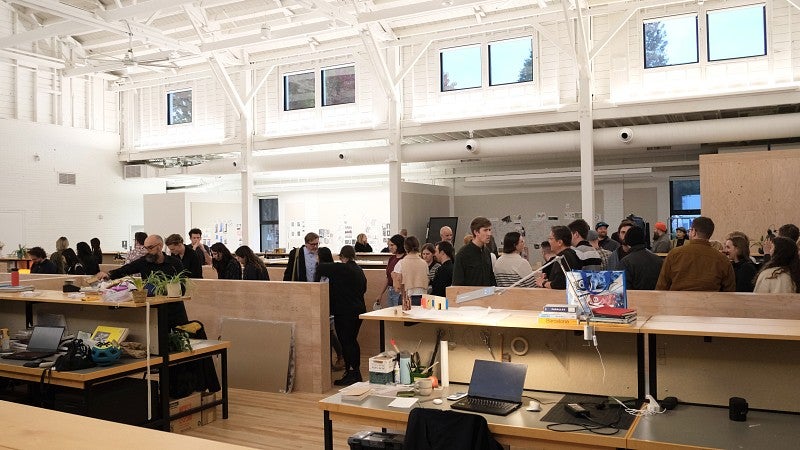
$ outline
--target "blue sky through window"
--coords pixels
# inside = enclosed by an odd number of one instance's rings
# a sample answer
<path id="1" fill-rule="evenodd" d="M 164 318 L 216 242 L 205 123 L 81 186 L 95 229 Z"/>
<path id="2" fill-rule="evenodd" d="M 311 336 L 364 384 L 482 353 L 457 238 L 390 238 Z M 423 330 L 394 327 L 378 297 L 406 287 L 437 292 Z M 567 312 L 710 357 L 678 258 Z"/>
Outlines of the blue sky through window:
<path id="1" fill-rule="evenodd" d="M 745 7 L 711 11 L 707 12 L 708 28 L 708 49 L 710 61 L 753 56 L 766 55 L 766 41 L 764 11 L 764 5 L 752 5 Z"/>
<path id="2" fill-rule="evenodd" d="M 476 45 L 472 46 L 460 47 L 441 50 L 442 91 L 481 87 L 482 82 L 481 73 L 481 47 Z"/>
<path id="3" fill-rule="evenodd" d="M 525 61 L 532 58 L 532 40 L 529 36 L 522 38 L 493 42 L 489 44 L 490 64 L 490 85 L 495 85 L 513 83 L 524 81 L 532 81 L 532 73 L 531 66 L 528 67 L 528 73 L 526 73 L 524 79 L 520 79 L 520 73 L 525 67 Z"/>

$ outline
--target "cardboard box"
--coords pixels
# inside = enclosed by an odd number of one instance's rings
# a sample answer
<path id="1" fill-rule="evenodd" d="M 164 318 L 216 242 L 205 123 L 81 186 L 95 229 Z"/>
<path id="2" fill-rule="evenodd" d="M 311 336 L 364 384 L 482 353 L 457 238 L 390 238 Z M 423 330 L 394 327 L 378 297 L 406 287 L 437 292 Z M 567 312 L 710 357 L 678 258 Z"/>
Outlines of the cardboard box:
<path id="1" fill-rule="evenodd" d="M 379 355 L 369 358 L 369 372 L 382 373 L 394 372 L 395 358 Z"/>
<path id="2" fill-rule="evenodd" d="M 216 418 L 216 414 L 217 406 L 201 411 L 201 424 L 205 425 L 215 421 L 217 417 Z M 201 394 L 201 404 L 204 405 L 213 402 L 217 400 L 217 393 L 210 393 L 206 392 Z"/>
<path id="3" fill-rule="evenodd" d="M 169 408 L 169 412 L 170 416 L 174 415 L 187 410 L 201 406 L 201 392 L 196 392 L 186 397 L 170 401 Z M 202 414 L 199 412 L 170 421 L 170 431 L 180 433 L 202 425 Z"/>

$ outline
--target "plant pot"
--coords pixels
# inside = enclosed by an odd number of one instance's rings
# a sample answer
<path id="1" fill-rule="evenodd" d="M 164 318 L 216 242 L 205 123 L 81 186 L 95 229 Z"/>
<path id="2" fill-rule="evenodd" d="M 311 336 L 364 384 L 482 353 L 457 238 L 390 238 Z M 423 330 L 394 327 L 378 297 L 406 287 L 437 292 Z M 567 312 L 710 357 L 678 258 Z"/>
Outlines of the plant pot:
<path id="1" fill-rule="evenodd" d="M 145 302 L 148 295 L 148 294 L 147 290 L 136 290 L 131 292 L 131 293 L 133 297 L 133 301 L 136 303 L 143 303 Z"/>
<path id="2" fill-rule="evenodd" d="M 156 295 L 157 287 L 157 286 L 151 283 L 147 283 L 144 287 L 145 287 L 146 296 L 150 297 L 154 297 Z"/>
<path id="3" fill-rule="evenodd" d="M 181 283 L 177 282 L 179 283 L 170 283 L 166 285 L 167 295 L 167 297 L 171 297 L 173 298 L 177 297 L 181 297 L 182 293 L 182 288 Z"/>

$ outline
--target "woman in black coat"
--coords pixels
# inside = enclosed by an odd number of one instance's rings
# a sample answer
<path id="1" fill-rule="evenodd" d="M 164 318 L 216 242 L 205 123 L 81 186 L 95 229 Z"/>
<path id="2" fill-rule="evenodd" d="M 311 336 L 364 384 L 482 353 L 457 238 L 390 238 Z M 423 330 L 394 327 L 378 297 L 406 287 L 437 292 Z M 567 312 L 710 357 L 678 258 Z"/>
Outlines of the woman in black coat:
<path id="1" fill-rule="evenodd" d="M 317 274 L 321 277 L 327 277 L 329 281 L 330 297 L 330 311 L 334 318 L 335 329 L 342 346 L 345 365 L 345 373 L 343 378 L 335 381 L 335 385 L 344 386 L 362 381 L 360 370 L 360 348 L 357 339 L 362 321 L 358 316 L 366 311 L 364 296 L 367 286 L 367 281 L 362 269 L 355 262 L 355 251 L 352 246 L 346 245 L 339 252 L 340 263 L 320 263 L 317 269 Z"/>
<path id="2" fill-rule="evenodd" d="M 235 252 L 236 259 L 242 264 L 242 280 L 258 280 L 269 281 L 269 276 L 266 265 L 264 263 L 260 258 L 256 256 L 250 247 L 246 246 L 240 246 Z"/>
<path id="3" fill-rule="evenodd" d="M 217 242 L 211 246 L 212 266 L 217 273 L 219 279 L 229 279 L 242 280 L 242 269 L 240 264 L 223 243 Z"/>

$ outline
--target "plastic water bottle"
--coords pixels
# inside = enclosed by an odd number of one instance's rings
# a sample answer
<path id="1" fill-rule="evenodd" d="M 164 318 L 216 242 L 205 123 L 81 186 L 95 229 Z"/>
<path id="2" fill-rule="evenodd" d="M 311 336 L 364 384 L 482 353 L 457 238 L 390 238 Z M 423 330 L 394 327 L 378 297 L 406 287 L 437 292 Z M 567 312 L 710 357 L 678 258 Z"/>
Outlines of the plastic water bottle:
<path id="1" fill-rule="evenodd" d="M 411 357 L 410 353 L 404 351 L 400 353 L 399 363 L 400 377 L 400 384 L 406 385 L 411 383 L 410 372 L 411 361 Z"/>

